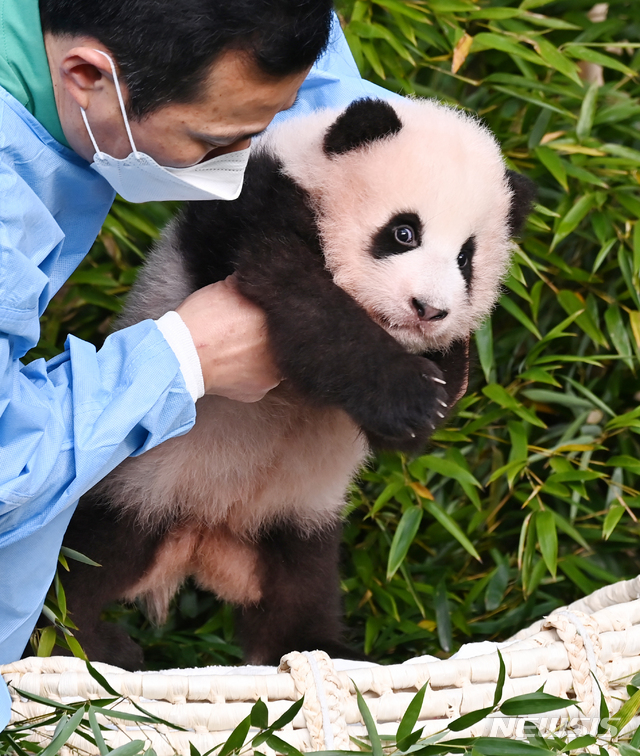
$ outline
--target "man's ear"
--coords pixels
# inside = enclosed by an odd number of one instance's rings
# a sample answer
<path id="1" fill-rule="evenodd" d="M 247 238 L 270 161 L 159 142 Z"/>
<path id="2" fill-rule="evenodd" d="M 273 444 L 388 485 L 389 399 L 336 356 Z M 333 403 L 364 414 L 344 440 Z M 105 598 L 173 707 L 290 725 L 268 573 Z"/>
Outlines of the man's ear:
<path id="1" fill-rule="evenodd" d="M 511 190 L 511 202 L 508 221 L 510 230 L 510 235 L 516 237 L 521 235 L 525 225 L 527 217 L 531 213 L 533 205 L 537 195 L 537 188 L 534 182 L 524 175 L 511 170 L 507 170 L 506 175 L 508 184 Z"/>
<path id="2" fill-rule="evenodd" d="M 91 93 L 103 88 L 107 83 L 113 86 L 113 77 L 111 65 L 108 59 L 105 55 L 90 47 L 80 46 L 73 48 L 66 52 L 59 65 L 62 82 L 67 90 L 73 97 L 81 108 L 87 109 Z"/>
<path id="3" fill-rule="evenodd" d="M 393 107 L 387 101 L 375 99 L 366 98 L 352 102 L 345 111 L 341 114 L 327 131 L 324 139 L 323 148 L 326 155 L 331 156 L 343 154 L 365 146 L 371 143 L 397 134 L 402 128 L 402 123 Z"/>

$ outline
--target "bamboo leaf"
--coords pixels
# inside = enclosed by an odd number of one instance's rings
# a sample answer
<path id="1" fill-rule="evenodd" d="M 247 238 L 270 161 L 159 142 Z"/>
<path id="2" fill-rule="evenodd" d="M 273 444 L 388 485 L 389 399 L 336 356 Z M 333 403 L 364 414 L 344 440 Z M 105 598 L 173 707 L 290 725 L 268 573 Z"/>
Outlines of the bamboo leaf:
<path id="1" fill-rule="evenodd" d="M 381 740 L 376 728 L 376 724 L 370 711 L 365 701 L 356 684 L 352 682 L 356 691 L 358 709 L 362 717 L 368 736 L 372 751 L 372 756 L 384 756 Z"/>
<path id="2" fill-rule="evenodd" d="M 509 738 L 489 737 L 480 737 L 472 739 L 447 740 L 447 745 L 451 748 L 458 746 L 467 746 L 474 749 L 473 756 L 479 754 L 482 756 L 549 756 L 549 752 L 548 748 L 542 748 Z"/>
<path id="3" fill-rule="evenodd" d="M 92 566 L 99 567 L 102 566 L 79 552 L 69 548 L 65 546 L 61 546 L 61 553 L 70 559 Z"/>
<path id="4" fill-rule="evenodd" d="M 423 469 L 429 469 L 442 475 L 459 481 L 463 481 L 477 487 L 482 487 L 479 482 L 469 471 L 453 460 L 440 457 L 433 455 L 425 455 L 419 458 L 423 466 Z"/>
<path id="5" fill-rule="evenodd" d="M 228 756 L 233 753 L 239 751 L 244 745 L 251 726 L 251 715 L 249 715 L 238 724 L 229 736 L 217 755 L 220 756 Z"/>
<path id="6" fill-rule="evenodd" d="M 418 6 L 410 5 L 399 0 L 374 0 L 375 4 L 403 15 L 411 19 L 420 23 L 428 23 L 428 16 L 424 10 Z"/>
<path id="7" fill-rule="evenodd" d="M 595 205 L 595 196 L 592 194 L 586 194 L 578 199 L 565 215 L 559 223 L 550 248 L 554 249 L 556 245 L 574 231 L 587 214 Z"/>
<path id="8" fill-rule="evenodd" d="M 104 740 L 101 729 L 98 723 L 93 707 L 89 707 L 88 713 L 88 717 L 93 736 L 101 756 L 106 756 L 108 749 Z"/>
<path id="9" fill-rule="evenodd" d="M 603 334 L 593 319 L 592 315 L 586 308 L 584 301 L 579 298 L 574 292 L 567 290 L 563 290 L 558 293 L 558 301 L 568 315 L 577 314 L 575 322 L 592 340 L 596 344 L 608 348 L 608 344 Z"/>
<path id="10" fill-rule="evenodd" d="M 110 751 L 110 756 L 135 756 L 145 750 L 145 741 L 141 740 L 134 740 Z"/>
<path id="11" fill-rule="evenodd" d="M 564 47 L 564 52 L 579 60 L 583 60 L 591 63 L 622 72 L 627 76 L 636 77 L 636 72 L 624 64 L 619 60 L 613 57 L 584 46 L 575 44 L 569 44 Z"/>
<path id="12" fill-rule="evenodd" d="M 540 161 L 563 188 L 566 192 L 569 190 L 567 178 L 567 170 L 562 160 L 556 151 L 544 146 L 540 146 L 535 149 L 535 153 Z"/>
<path id="13" fill-rule="evenodd" d="M 491 382 L 492 369 L 494 365 L 493 344 L 493 339 L 491 321 L 488 319 L 481 328 L 476 331 L 475 336 L 475 340 L 478 352 L 478 355 L 485 379 L 487 383 Z"/>
<path id="14" fill-rule="evenodd" d="M 67 742 L 70 737 L 78 728 L 84 716 L 85 712 L 85 708 L 79 708 L 73 715 L 64 722 L 63 726 L 58 728 L 55 735 L 47 747 L 40 752 L 39 756 L 55 756 L 63 745 Z"/>
<path id="15" fill-rule="evenodd" d="M 616 455 L 608 459 L 608 465 L 624 468 L 637 475 L 640 475 L 640 460 L 626 455 Z"/>
<path id="16" fill-rule="evenodd" d="M 503 296 L 500 301 L 501 306 L 512 315 L 534 335 L 540 340 L 542 337 L 538 329 L 528 316 L 522 311 L 522 309 L 507 296 Z"/>
<path id="17" fill-rule="evenodd" d="M 465 535 L 454 520 L 446 512 L 440 508 L 436 502 L 426 501 L 423 504 L 425 510 L 429 512 L 460 544 L 469 554 L 479 561 L 482 561 L 478 553 L 473 545 Z"/>
<path id="18" fill-rule="evenodd" d="M 362 42 L 362 52 L 374 71 L 380 78 L 384 79 L 387 77 L 375 47 L 370 42 Z"/>
<path id="19" fill-rule="evenodd" d="M 456 44 L 453 53 L 451 69 L 453 73 L 457 73 L 464 63 L 471 49 L 473 42 L 473 38 L 469 34 L 465 33 Z"/>
<path id="20" fill-rule="evenodd" d="M 447 725 L 448 729 L 453 732 L 458 732 L 473 726 L 484 719 L 493 712 L 493 706 L 470 712 L 454 720 Z"/>
<path id="21" fill-rule="evenodd" d="M 103 675 L 87 660 L 86 663 L 87 670 L 92 678 L 96 680 L 105 691 L 114 696 L 119 697 L 121 694 L 116 691 L 109 683 Z"/>
<path id="22" fill-rule="evenodd" d="M 438 638 L 441 646 L 444 651 L 449 652 L 452 647 L 452 629 L 450 612 L 445 581 L 442 579 L 437 584 L 434 595 L 434 600 L 437 628 Z"/>
<path id="23" fill-rule="evenodd" d="M 37 657 L 47 657 L 51 656 L 54 646 L 55 646 L 57 634 L 55 626 L 48 626 L 41 631 L 37 651 Z"/>
<path id="24" fill-rule="evenodd" d="M 535 38 L 534 46 L 539 55 L 548 65 L 566 76 L 579 85 L 582 85 L 579 75 L 578 66 L 566 57 L 545 37 L 540 36 Z"/>
<path id="25" fill-rule="evenodd" d="M 436 13 L 459 12 L 465 12 L 478 10 L 478 6 L 467 0 L 429 0 L 429 8 Z"/>
<path id="26" fill-rule="evenodd" d="M 640 690 L 635 693 L 623 704 L 621 708 L 615 716 L 611 718 L 611 725 L 615 727 L 619 733 L 626 725 L 627 725 L 640 710 Z"/>
<path id="27" fill-rule="evenodd" d="M 576 131 L 578 137 L 581 141 L 590 136 L 595 115 L 599 85 L 597 82 L 593 82 L 588 88 L 581 106 Z"/>
<path id="28" fill-rule="evenodd" d="M 600 399 L 592 392 L 580 383 L 569 376 L 566 376 L 566 381 L 575 388 L 578 392 L 582 394 L 590 401 L 592 405 L 600 409 L 605 413 L 615 418 L 615 412 L 604 402 Z"/>
<path id="29" fill-rule="evenodd" d="M 280 717 L 271 725 L 271 729 L 274 731 L 280 730 L 293 721 L 301 709 L 304 703 L 304 696 L 297 701 Z"/>
<path id="30" fill-rule="evenodd" d="M 536 528 L 541 552 L 544 561 L 553 578 L 555 579 L 557 570 L 558 542 L 555 519 L 551 511 L 546 510 L 537 513 L 536 522 Z M 525 712 L 528 713 L 536 713 L 534 712 Z"/>
<path id="31" fill-rule="evenodd" d="M 253 706 L 250 714 L 251 726 L 261 729 L 266 729 L 268 726 L 268 710 L 266 705 L 260 697 Z"/>
<path id="32" fill-rule="evenodd" d="M 283 754 L 286 756 L 302 756 L 301 752 L 293 746 L 280 738 L 272 734 L 266 739 L 266 744 L 278 754 Z"/>
<path id="33" fill-rule="evenodd" d="M 580 703 L 575 701 L 561 698 L 539 691 L 537 692 L 519 695 L 506 700 L 500 706 L 500 712 L 508 716 L 513 716 L 528 715 L 547 712 L 570 707 Z"/>
<path id="34" fill-rule="evenodd" d="M 625 507 L 617 503 L 613 503 L 608 511 L 603 524 L 602 533 L 603 540 L 608 540 L 615 529 L 626 510 Z"/>
<path id="35" fill-rule="evenodd" d="M 488 612 L 494 611 L 500 607 L 503 601 L 504 595 L 509 583 L 509 573 L 508 566 L 501 562 L 496 568 L 487 586 L 485 594 L 485 606 Z"/>
<path id="36" fill-rule="evenodd" d="M 485 50 L 498 50 L 535 64 L 546 66 L 545 61 L 537 54 L 518 42 L 508 37 L 493 33 L 488 33 L 482 32 L 474 36 L 473 40 L 472 51 L 475 52 Z"/>
<path id="37" fill-rule="evenodd" d="M 400 744 L 412 735 L 415 726 L 418 720 L 422 707 L 428 683 L 425 683 L 418 691 L 412 699 L 403 716 L 398 728 L 396 736 L 397 741 L 401 750 L 407 750 Z"/>
<path id="38" fill-rule="evenodd" d="M 403 513 L 393 538 L 389 553 L 386 578 L 388 582 L 397 571 L 404 560 L 411 545 L 418 531 L 423 515 L 423 509 L 419 506 L 415 506 L 408 509 Z"/>
<path id="39" fill-rule="evenodd" d="M 506 668 L 503 657 L 499 649 L 497 652 L 499 660 L 499 673 L 493 700 L 493 707 L 496 707 L 500 703 L 503 693 L 504 686 L 506 678 Z"/>

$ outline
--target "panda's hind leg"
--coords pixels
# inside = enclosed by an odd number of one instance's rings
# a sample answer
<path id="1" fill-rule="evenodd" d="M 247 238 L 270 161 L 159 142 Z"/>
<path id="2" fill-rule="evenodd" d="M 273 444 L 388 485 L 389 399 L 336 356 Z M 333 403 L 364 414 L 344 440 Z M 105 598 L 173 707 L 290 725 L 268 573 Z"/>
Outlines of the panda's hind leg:
<path id="1" fill-rule="evenodd" d="M 157 549 L 163 537 L 161 532 L 152 533 L 140 527 L 132 516 L 118 514 L 104 502 L 86 495 L 80 502 L 65 536 L 63 545 L 88 557 L 101 566 L 97 567 L 69 559 L 70 571 L 61 573 L 61 581 L 65 590 L 69 614 L 78 629 L 74 634 L 90 660 L 105 662 L 130 670 L 141 669 L 143 665 L 143 652 L 122 627 L 101 620 L 101 613 L 106 604 L 122 598 L 137 583 L 153 561 Z"/>
<path id="2" fill-rule="evenodd" d="M 330 656 L 346 658 L 364 658 L 362 654 L 349 648 L 342 640 L 341 604 L 339 586 L 339 555 L 341 526 L 335 524 L 306 535 L 293 525 L 281 525 L 273 528 L 263 536 L 257 545 L 261 592 L 261 599 L 256 603 L 246 605 L 238 611 L 239 632 L 246 663 L 277 665 L 284 654 L 293 651 L 325 650 Z"/>

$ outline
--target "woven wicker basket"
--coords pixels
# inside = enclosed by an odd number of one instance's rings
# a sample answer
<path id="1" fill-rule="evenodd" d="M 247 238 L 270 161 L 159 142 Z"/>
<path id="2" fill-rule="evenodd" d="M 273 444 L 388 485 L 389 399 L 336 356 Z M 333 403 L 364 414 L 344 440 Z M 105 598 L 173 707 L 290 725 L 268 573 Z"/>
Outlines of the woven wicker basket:
<path id="1" fill-rule="evenodd" d="M 279 668 L 225 668 L 129 673 L 105 664 L 94 665 L 114 689 L 148 711 L 187 730 L 183 732 L 164 726 L 126 726 L 113 720 L 105 739 L 113 748 L 136 738 L 146 739 L 159 755 L 189 754 L 191 742 L 202 754 L 225 740 L 260 697 L 267 705 L 271 723 L 304 694 L 304 705 L 292 723 L 276 734 L 302 751 L 356 749 L 350 738 L 366 735 L 355 697 L 355 684 L 363 694 L 382 734 L 393 734 L 414 693 L 429 681 L 419 721 L 426 737 L 445 728 L 448 721 L 474 710 L 492 705 L 499 671 L 498 646 L 504 659 L 507 675 L 503 697 L 536 691 L 544 685 L 544 692 L 582 702 L 536 722 L 542 730 L 554 730 L 560 722 L 594 730 L 603 695 L 611 713 L 616 712 L 627 697 L 625 686 L 640 669 L 640 578 L 611 585 L 550 615 L 503 644 L 470 644 L 448 661 L 425 657 L 390 666 L 371 665 L 355 667 L 333 662 L 324 652 L 292 653 L 284 657 Z M 105 697 L 106 692 L 89 674 L 83 661 L 70 658 L 29 658 L 0 668 L 6 682 L 18 689 L 63 702 Z M 491 717 L 461 735 L 517 736 L 522 719 Z M 51 709 L 20 697 L 12 687 L 14 721 L 44 715 Z M 69 746 L 77 753 L 96 753 L 84 739 L 72 737 Z M 119 711 L 137 712 L 130 702 L 120 704 Z M 42 743 L 50 740 L 52 732 L 42 731 Z M 635 720 L 627 728 L 639 726 Z"/>

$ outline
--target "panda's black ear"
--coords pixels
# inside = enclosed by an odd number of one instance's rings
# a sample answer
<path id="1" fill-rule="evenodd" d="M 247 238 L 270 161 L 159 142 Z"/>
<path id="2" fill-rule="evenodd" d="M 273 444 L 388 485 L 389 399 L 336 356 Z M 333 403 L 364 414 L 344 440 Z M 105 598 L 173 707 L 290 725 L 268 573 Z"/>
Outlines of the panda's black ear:
<path id="1" fill-rule="evenodd" d="M 393 107 L 386 101 L 376 99 L 367 98 L 353 101 L 326 132 L 323 145 L 324 152 L 329 156 L 343 154 L 359 148 L 378 140 L 395 135 L 402 129 L 402 123 Z"/>
<path id="2" fill-rule="evenodd" d="M 506 175 L 509 186 L 512 192 L 511 203 L 508 220 L 511 236 L 520 236 L 524 228 L 528 215 L 531 213 L 533 205 L 537 195 L 537 188 L 534 182 L 524 175 L 511 170 L 507 170 Z"/>

